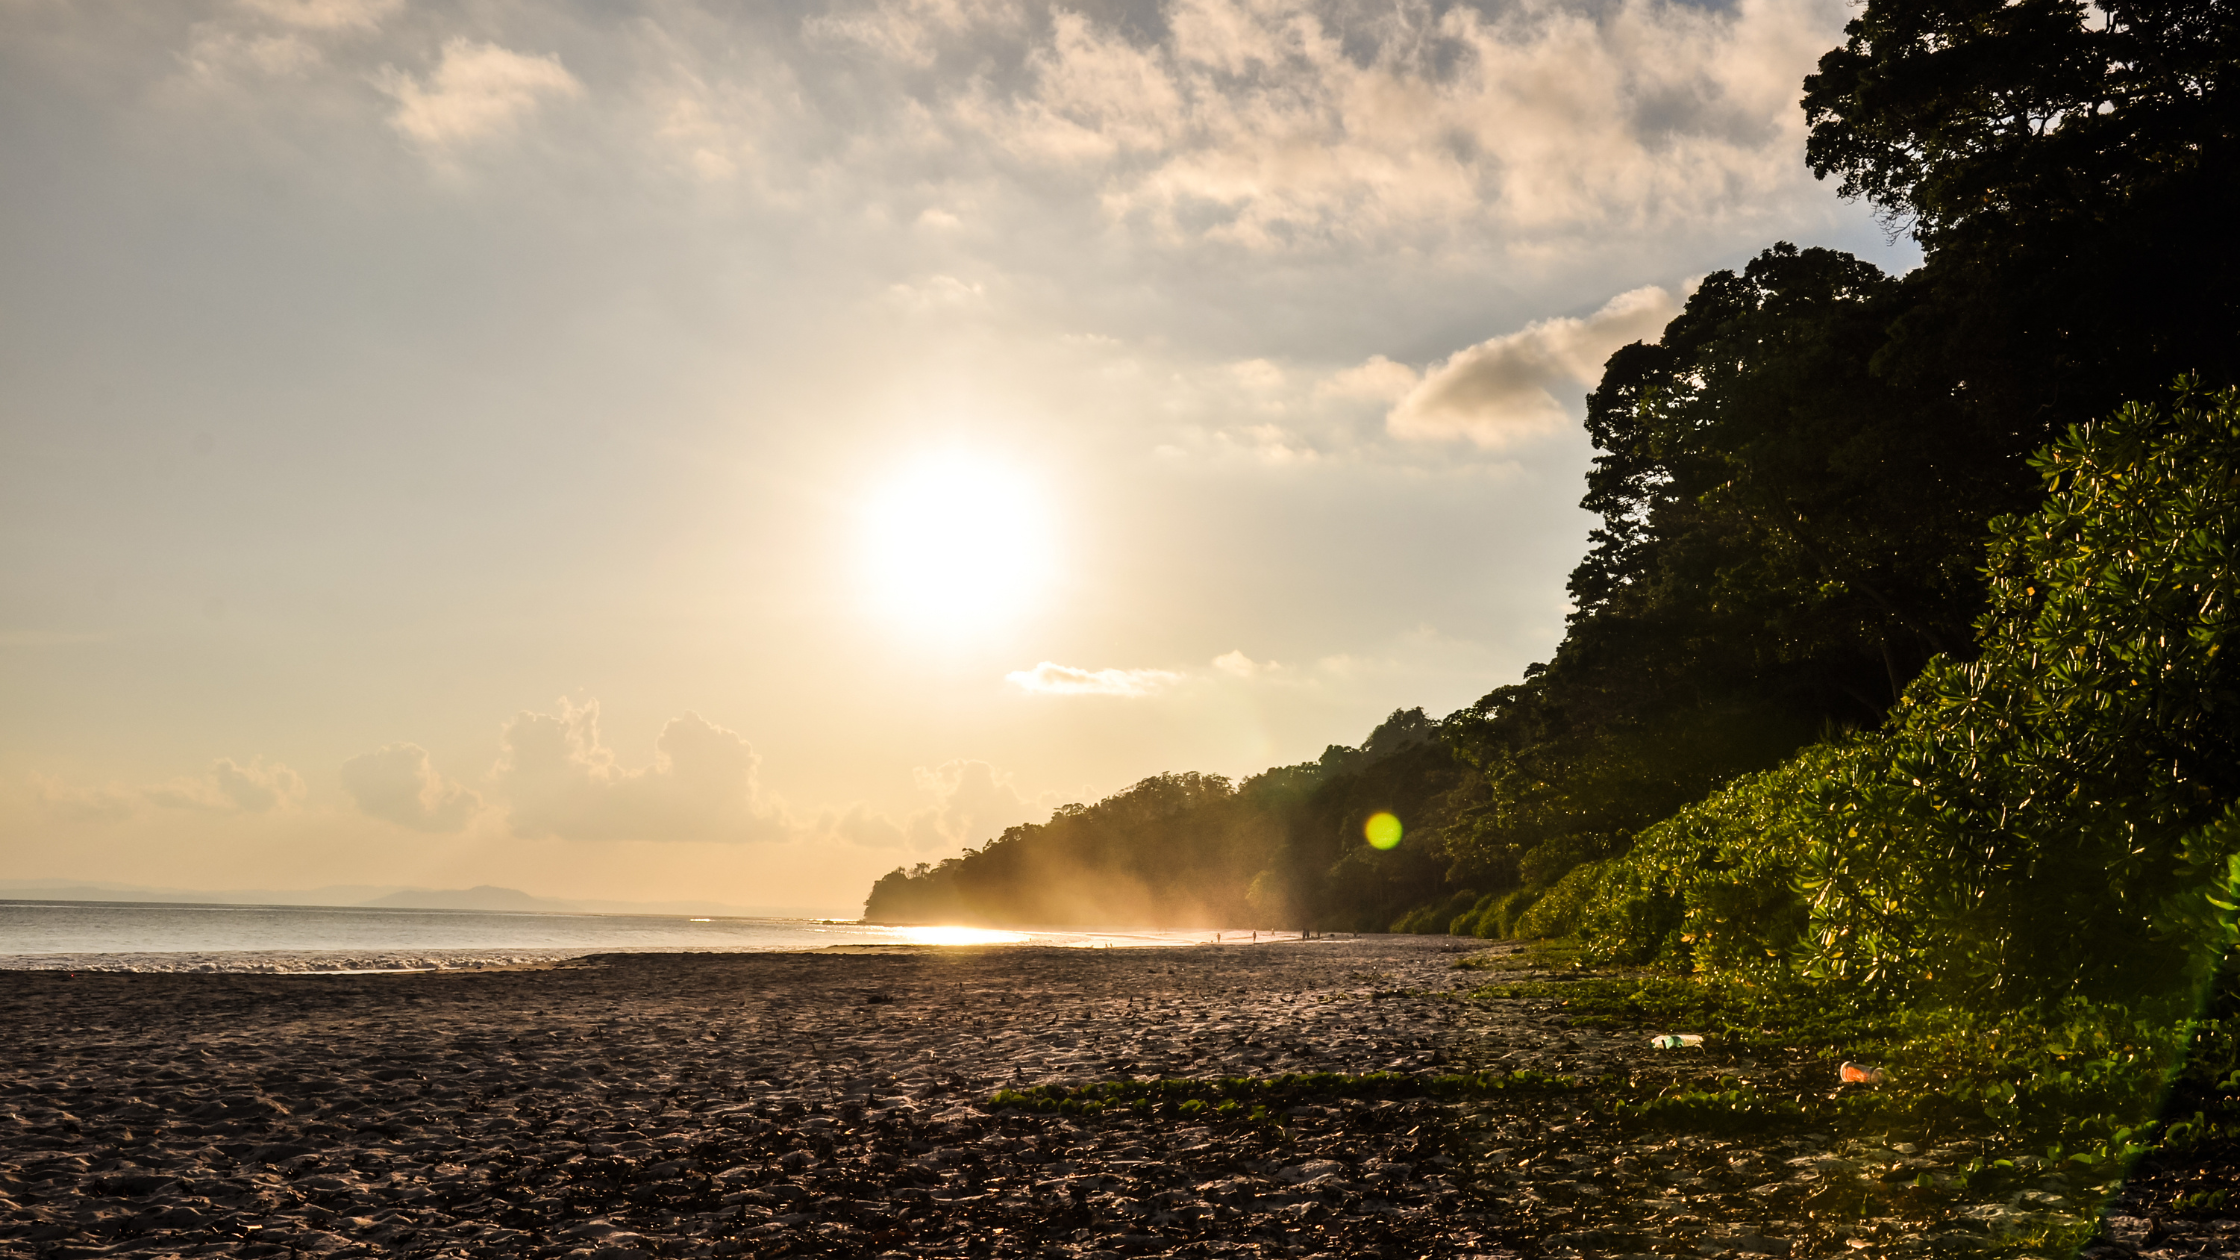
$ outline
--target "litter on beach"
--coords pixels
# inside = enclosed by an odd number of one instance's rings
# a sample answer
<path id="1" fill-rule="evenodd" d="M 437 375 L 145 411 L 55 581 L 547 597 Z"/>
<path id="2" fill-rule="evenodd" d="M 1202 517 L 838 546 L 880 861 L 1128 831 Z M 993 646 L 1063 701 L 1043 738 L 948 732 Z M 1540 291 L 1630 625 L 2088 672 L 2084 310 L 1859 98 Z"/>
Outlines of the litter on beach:
<path id="1" fill-rule="evenodd" d="M 1705 1039 L 1700 1034 L 1662 1034 L 1649 1039 L 1650 1048 L 1661 1049 L 1672 1049 L 1694 1047 L 1700 1047 Z"/>
<path id="2" fill-rule="evenodd" d="M 1886 1078 L 1882 1069 L 1848 1061 L 1840 1065 L 1839 1078 L 1843 1084 L 1880 1084 Z"/>

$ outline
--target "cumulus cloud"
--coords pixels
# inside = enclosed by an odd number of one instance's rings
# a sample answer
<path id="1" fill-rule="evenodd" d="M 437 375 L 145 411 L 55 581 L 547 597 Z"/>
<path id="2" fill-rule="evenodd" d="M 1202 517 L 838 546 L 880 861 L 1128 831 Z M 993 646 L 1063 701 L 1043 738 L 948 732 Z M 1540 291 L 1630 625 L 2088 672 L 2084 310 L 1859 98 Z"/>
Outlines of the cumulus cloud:
<path id="1" fill-rule="evenodd" d="M 358 809 L 369 816 L 416 830 L 436 833 L 457 832 L 482 808 L 480 796 L 437 771 L 425 749 L 411 743 L 397 743 L 348 759 L 339 770 L 342 785 Z"/>
<path id="2" fill-rule="evenodd" d="M 1012 672 L 1005 675 L 1006 680 L 1031 693 L 1053 695 L 1094 695 L 1136 698 L 1150 695 L 1181 680 L 1181 675 L 1172 672 L 1152 669 L 1121 670 L 1117 669 L 1087 670 L 1044 661 L 1032 669 Z"/>
<path id="3" fill-rule="evenodd" d="M 865 848 L 906 848 L 917 851 L 957 848 L 991 840 L 1010 826 L 1047 815 L 1057 800 L 1051 793 L 1031 795 L 1021 792 L 1011 777 L 983 761 L 959 759 L 931 768 L 918 767 L 912 774 L 918 790 L 932 798 L 931 803 L 897 820 L 862 803 L 820 819 L 817 830 Z"/>
<path id="4" fill-rule="evenodd" d="M 912 848 L 926 848 L 983 841 L 1049 807 L 1047 802 L 1024 796 L 1010 778 L 985 761 L 952 760 L 932 769 L 917 768 L 913 776 L 919 788 L 934 797 L 935 805 L 912 816 L 910 830 Z"/>
<path id="5" fill-rule="evenodd" d="M 510 133 L 548 98 L 571 98 L 581 95 L 584 87 L 554 56 L 521 54 L 494 44 L 457 37 L 444 43 L 439 64 L 425 82 L 391 66 L 378 78 L 377 85 L 398 103 L 389 122 L 403 136 L 429 149 L 446 149 Z"/>
<path id="6" fill-rule="evenodd" d="M 1558 394 L 1570 395 L 1598 377 L 1605 359 L 1616 349 L 1635 340 L 1653 339 L 1679 310 L 1679 300 L 1662 288 L 1650 286 L 1618 295 L 1589 317 L 1544 320 L 1460 351 L 1427 372 L 1387 414 L 1387 430 L 1397 438 L 1421 441 L 1468 440 L 1483 449 L 1499 449 L 1562 429 L 1573 422 L 1570 410 Z"/>
<path id="7" fill-rule="evenodd" d="M 1338 372 L 1317 384 L 1316 393 L 1323 397 L 1386 403 L 1396 402 L 1413 390 L 1421 378 L 1417 370 L 1379 354 L 1357 366 Z"/>
<path id="8" fill-rule="evenodd" d="M 140 795 L 147 803 L 161 807 L 247 813 L 263 813 L 299 802 L 306 793 L 305 783 L 295 771 L 278 763 L 267 765 L 258 757 L 245 766 L 229 758 L 219 758 L 204 775 L 179 777 L 165 784 L 142 789 Z"/>
<path id="9" fill-rule="evenodd" d="M 667 723 L 657 741 L 653 763 L 636 769 L 622 767 L 600 738 L 597 702 L 577 706 L 562 698 L 557 715 L 522 711 L 504 729 L 503 750 L 494 776 L 507 797 L 510 828 L 516 836 L 592 840 L 659 840 L 741 842 L 784 839 L 789 833 L 781 805 L 763 794 L 757 780 L 759 757 L 741 736 L 690 713 Z"/>

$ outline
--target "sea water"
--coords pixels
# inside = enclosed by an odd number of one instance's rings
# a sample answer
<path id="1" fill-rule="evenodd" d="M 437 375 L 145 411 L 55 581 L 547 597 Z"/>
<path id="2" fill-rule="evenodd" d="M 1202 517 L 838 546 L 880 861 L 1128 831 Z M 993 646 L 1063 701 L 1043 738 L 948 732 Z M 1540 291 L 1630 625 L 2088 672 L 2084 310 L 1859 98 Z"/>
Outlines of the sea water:
<path id="1" fill-rule="evenodd" d="M 962 927 L 896 927 L 824 920 L 534 912 L 489 912 L 383 908 L 13 900 L 0 900 L 0 970 L 355 972 L 532 964 L 589 954 L 629 951 L 793 951 L 855 945 L 1035 944 L 1094 947 L 1186 944 L 1211 939 L 1211 933 L 1166 932 L 1005 931 Z"/>

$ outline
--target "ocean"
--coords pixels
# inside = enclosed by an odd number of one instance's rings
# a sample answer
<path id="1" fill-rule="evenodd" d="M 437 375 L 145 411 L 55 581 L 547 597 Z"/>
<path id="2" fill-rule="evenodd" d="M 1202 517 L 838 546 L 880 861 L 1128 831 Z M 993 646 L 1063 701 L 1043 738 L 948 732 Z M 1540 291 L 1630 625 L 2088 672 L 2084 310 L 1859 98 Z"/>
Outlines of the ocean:
<path id="1" fill-rule="evenodd" d="M 1121 947 L 1192 944 L 1212 939 L 1211 932 L 1011 931 L 955 927 L 893 927 L 823 920 L 206 904 L 0 900 L 0 970 L 260 972 L 361 972 L 466 968 L 544 963 L 586 954 L 625 951 L 795 951 L 854 945 L 1038 944 L 1079 947 Z"/>

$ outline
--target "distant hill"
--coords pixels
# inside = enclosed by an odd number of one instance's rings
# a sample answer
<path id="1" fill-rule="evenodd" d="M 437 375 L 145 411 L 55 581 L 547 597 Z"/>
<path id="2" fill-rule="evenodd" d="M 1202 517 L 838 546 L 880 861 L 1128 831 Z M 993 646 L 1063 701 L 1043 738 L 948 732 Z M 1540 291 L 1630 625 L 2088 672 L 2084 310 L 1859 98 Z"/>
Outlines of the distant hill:
<path id="1" fill-rule="evenodd" d="M 520 890 L 488 885 L 479 885 L 472 888 L 460 890 L 434 890 L 406 889 L 357 903 L 369 907 L 509 912 L 541 911 L 546 912 L 581 912 L 583 908 L 577 903 L 534 896 Z"/>

